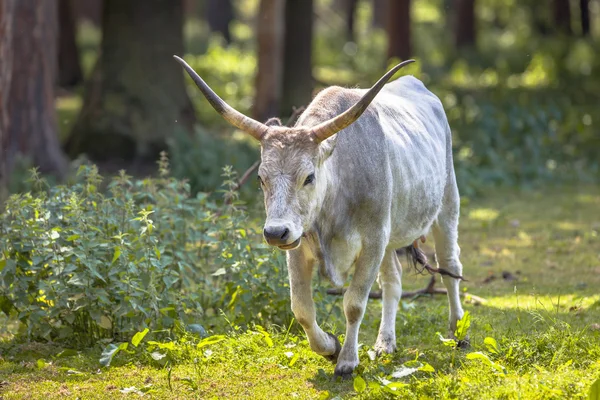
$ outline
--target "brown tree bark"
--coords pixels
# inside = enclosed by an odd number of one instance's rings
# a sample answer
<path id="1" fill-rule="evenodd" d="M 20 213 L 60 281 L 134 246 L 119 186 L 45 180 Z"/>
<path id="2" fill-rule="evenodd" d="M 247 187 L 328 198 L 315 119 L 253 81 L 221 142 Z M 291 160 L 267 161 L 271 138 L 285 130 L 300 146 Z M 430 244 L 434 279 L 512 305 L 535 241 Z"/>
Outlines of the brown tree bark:
<path id="1" fill-rule="evenodd" d="M 256 96 L 254 104 L 253 115 L 255 119 L 262 121 L 279 115 L 279 103 L 281 98 L 283 59 L 284 18 L 285 8 L 285 0 L 261 0 L 257 24 L 258 54 L 258 72 L 256 78 Z"/>
<path id="2" fill-rule="evenodd" d="M 307 105 L 312 97 L 313 80 L 312 75 L 312 53 L 313 31 L 313 0 L 287 0 L 285 13 L 284 65 L 281 110 L 283 115 L 290 115 L 294 107 L 299 107 Z"/>
<path id="3" fill-rule="evenodd" d="M 345 4 L 346 34 L 346 40 L 354 42 L 355 40 L 354 30 L 355 26 L 355 16 L 358 3 L 358 0 L 344 0 Z"/>
<path id="4" fill-rule="evenodd" d="M 384 29 L 386 28 L 387 20 L 386 13 L 387 15 L 388 3 L 391 0 L 372 0 L 372 26 L 376 28 L 380 28 Z"/>
<path id="5" fill-rule="evenodd" d="M 408 59 L 412 54 L 411 46 L 410 23 L 411 0 L 388 0 L 387 21 L 388 47 L 387 59 L 395 57 L 404 60 Z"/>
<path id="6" fill-rule="evenodd" d="M 590 32 L 590 21 L 589 4 L 589 0 L 581 0 L 579 1 L 580 9 L 580 18 L 582 31 L 582 35 L 585 36 L 589 36 Z"/>
<path id="7" fill-rule="evenodd" d="M 12 58 L 12 71 L 8 84 L 2 82 L 2 90 L 8 90 L 8 94 L 4 93 L 2 97 L 8 96 L 2 107 L 7 113 L 8 119 L 6 146 L 3 156 L 8 174 L 10 173 L 15 157 L 19 154 L 30 157 L 35 166 L 39 167 L 41 172 L 57 174 L 60 178 L 67 170 L 67 161 L 60 147 L 57 134 L 56 114 L 54 102 L 54 90 L 57 62 L 57 8 L 55 2 L 43 0 L 31 0 L 25 1 L 17 0 L 14 6 L 12 32 Z"/>
<path id="8" fill-rule="evenodd" d="M 74 17 L 76 21 L 85 20 L 91 23 L 96 26 L 100 26 L 102 22 L 102 16 L 103 0 L 74 0 L 72 5 L 74 10 Z"/>
<path id="9" fill-rule="evenodd" d="M 220 33 L 228 44 L 231 43 L 231 37 L 229 25 L 234 20 L 233 7 L 231 0 L 207 0 L 207 8 L 206 17 L 209 25 L 212 32 L 216 32 Z"/>
<path id="10" fill-rule="evenodd" d="M 182 70 L 171 55 L 184 55 L 182 1 L 152 0 L 105 0 L 103 9 L 101 54 L 85 87 L 83 105 L 67 144 L 68 152 L 74 156 L 84 152 L 94 160 L 156 158 L 165 145 L 165 139 L 172 136 L 177 131 L 191 132 L 195 117 L 192 105 L 187 93 Z"/>
<path id="11" fill-rule="evenodd" d="M 72 0 L 58 0 L 59 29 L 58 60 L 58 83 L 60 87 L 68 88 L 79 85 L 83 80 L 83 76 L 80 63 L 79 52 L 76 41 L 76 25 Z"/>
<path id="12" fill-rule="evenodd" d="M 12 37 L 14 13 L 16 0 L 4 0 L 0 2 L 0 61 L 0 94 L 0 201 L 4 200 L 8 183 L 8 167 L 7 163 L 8 145 L 8 96 L 12 73 Z"/>
<path id="13" fill-rule="evenodd" d="M 475 9 L 475 0 L 455 0 L 456 8 L 457 6 L 455 24 L 455 42 L 457 48 L 470 47 L 475 45 L 476 41 L 476 32 Z"/>
<path id="14" fill-rule="evenodd" d="M 571 14 L 569 0 L 554 0 L 553 6 L 555 27 L 558 31 L 569 35 L 572 33 L 571 24 Z"/>

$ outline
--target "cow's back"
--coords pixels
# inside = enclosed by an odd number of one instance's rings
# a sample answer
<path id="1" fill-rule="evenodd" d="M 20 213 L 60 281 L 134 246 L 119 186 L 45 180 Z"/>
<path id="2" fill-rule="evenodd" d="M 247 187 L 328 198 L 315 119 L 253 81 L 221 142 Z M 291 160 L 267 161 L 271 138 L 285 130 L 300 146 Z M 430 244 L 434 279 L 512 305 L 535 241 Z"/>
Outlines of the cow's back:
<path id="1" fill-rule="evenodd" d="M 397 246 L 408 244 L 426 230 L 436 217 L 440 207 L 448 173 L 448 150 L 451 146 L 449 129 L 441 102 L 417 79 L 411 76 L 404 76 L 386 85 L 363 114 L 356 122 L 337 134 L 335 150 L 323 166 L 329 169 L 337 182 L 335 198 L 331 201 L 336 214 L 351 217 L 337 221 L 335 229 L 344 229 L 344 224 L 367 225 L 379 217 L 389 219 L 392 239 Z M 299 120 L 297 125 L 312 126 L 338 115 L 353 105 L 365 93 L 366 89 L 346 89 L 338 87 L 331 87 L 319 93 Z"/>

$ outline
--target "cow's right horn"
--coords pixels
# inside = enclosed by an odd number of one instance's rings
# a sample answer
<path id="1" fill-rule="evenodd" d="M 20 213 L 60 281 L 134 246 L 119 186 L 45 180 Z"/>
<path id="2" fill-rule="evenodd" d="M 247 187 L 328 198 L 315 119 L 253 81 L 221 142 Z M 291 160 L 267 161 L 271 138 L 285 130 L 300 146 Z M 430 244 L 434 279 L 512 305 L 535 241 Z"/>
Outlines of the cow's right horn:
<path id="1" fill-rule="evenodd" d="M 191 67 L 181 58 L 177 56 L 173 56 L 183 67 L 211 105 L 218 113 L 222 115 L 224 119 L 241 130 L 251 135 L 255 138 L 260 141 L 263 134 L 267 131 L 268 126 L 260 122 L 248 117 L 231 107 L 216 94 Z"/>
<path id="2" fill-rule="evenodd" d="M 367 91 L 359 101 L 347 110 L 339 115 L 327 121 L 321 123 L 313 128 L 313 133 L 318 141 L 322 141 L 340 131 L 350 125 L 358 119 L 379 92 L 398 70 L 407 65 L 414 62 L 414 60 L 406 60 L 394 67 L 375 83 L 372 88 Z"/>

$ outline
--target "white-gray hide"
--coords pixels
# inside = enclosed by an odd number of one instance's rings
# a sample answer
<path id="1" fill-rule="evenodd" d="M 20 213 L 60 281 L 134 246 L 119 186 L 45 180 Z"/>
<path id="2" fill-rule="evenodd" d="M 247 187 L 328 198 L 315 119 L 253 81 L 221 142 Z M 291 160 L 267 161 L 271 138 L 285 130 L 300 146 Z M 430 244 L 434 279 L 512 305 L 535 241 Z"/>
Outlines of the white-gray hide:
<path id="1" fill-rule="evenodd" d="M 320 354 L 327 355 L 336 353 L 336 340 L 317 326 L 310 287 L 311 271 L 315 261 L 320 262 L 322 274 L 337 286 L 342 286 L 354 266 L 354 276 L 344 297 L 344 309 L 347 320 L 346 339 L 337 360 L 336 373 L 342 375 L 350 374 L 358 364 L 358 333 L 371 286 L 379 273 L 379 281 L 383 294 L 383 315 L 375 347 L 377 351 L 391 353 L 396 347 L 395 324 L 397 307 L 401 297 L 401 266 L 394 250 L 406 246 L 433 228 L 437 258 L 441 266 L 458 275 L 462 274 L 458 243 L 459 196 L 454 173 L 450 130 L 441 101 L 413 76 L 404 76 L 386 85 L 358 120 L 320 145 L 334 148 L 333 152 L 315 171 L 318 194 L 317 214 L 313 224 L 298 248 L 287 252 L 293 311 L 305 330 L 312 348 Z M 366 90 L 332 87 L 320 92 L 297 122 L 296 126 L 311 127 L 335 117 L 359 100 Z M 459 295 L 459 280 L 444 276 L 444 283 L 448 290 L 450 310 L 450 334 L 454 332 L 457 320 L 463 316 Z"/>
<path id="2" fill-rule="evenodd" d="M 441 102 L 415 77 L 405 76 L 385 85 L 359 118 L 349 124 L 327 123 L 358 103 L 368 90 L 331 87 L 320 92 L 303 113 L 293 128 L 265 125 L 239 114 L 214 94 L 183 60 L 179 60 L 214 107 L 229 121 L 261 141 L 261 163 L 259 174 L 264 193 L 267 216 L 264 233 L 269 243 L 287 251 L 293 313 L 305 331 L 312 349 L 336 362 L 335 375 L 349 376 L 358 364 L 358 334 L 371 288 L 377 277 L 382 290 L 383 308 L 382 320 L 375 346 L 378 352 L 392 353 L 396 347 L 395 322 L 397 309 L 401 296 L 401 268 L 395 249 L 407 246 L 432 230 L 439 266 L 458 276 L 462 275 L 458 242 L 459 197 L 453 165 L 450 129 Z M 314 268 L 318 263 L 322 275 L 338 286 L 343 285 L 350 271 L 354 274 L 342 301 L 347 322 L 345 341 L 341 349 L 338 338 L 318 327 L 312 295 L 311 283 Z M 459 280 L 444 276 L 443 281 L 448 291 L 450 335 L 454 332 L 457 320 L 463 316 L 459 295 Z M 338 129 L 322 129 L 324 125 L 342 127 Z M 390 71 L 382 82 L 394 74 Z"/>

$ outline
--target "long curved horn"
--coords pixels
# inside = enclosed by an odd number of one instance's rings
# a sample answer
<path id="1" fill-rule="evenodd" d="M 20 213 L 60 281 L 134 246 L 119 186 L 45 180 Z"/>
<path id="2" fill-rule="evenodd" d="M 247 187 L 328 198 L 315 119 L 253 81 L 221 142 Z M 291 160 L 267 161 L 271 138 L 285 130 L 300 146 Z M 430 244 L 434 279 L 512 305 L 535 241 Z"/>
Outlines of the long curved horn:
<path id="1" fill-rule="evenodd" d="M 381 78 L 377 82 L 356 104 L 341 114 L 312 128 L 313 133 L 319 142 L 326 139 L 350 125 L 358 119 L 383 87 L 395 73 L 403 67 L 415 61 L 413 60 L 407 60 L 394 67 Z"/>
<path id="2" fill-rule="evenodd" d="M 177 56 L 173 56 L 183 67 L 211 105 L 218 113 L 222 115 L 224 119 L 241 130 L 251 135 L 255 138 L 260 141 L 262 136 L 268 128 L 268 126 L 260 122 L 248 117 L 231 107 L 216 94 L 191 67 L 181 58 Z"/>

